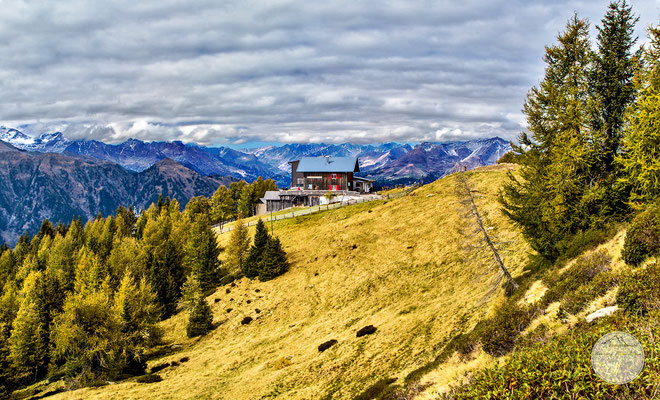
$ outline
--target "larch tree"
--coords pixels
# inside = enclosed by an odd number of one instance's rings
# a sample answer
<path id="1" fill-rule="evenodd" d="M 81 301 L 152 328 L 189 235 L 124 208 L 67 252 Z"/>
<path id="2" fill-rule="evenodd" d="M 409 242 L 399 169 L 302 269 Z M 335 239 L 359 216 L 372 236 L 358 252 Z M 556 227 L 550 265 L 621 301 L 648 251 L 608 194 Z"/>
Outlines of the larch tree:
<path id="1" fill-rule="evenodd" d="M 229 242 L 225 252 L 227 256 L 225 263 L 233 274 L 236 274 L 240 272 L 245 273 L 245 263 L 247 256 L 248 250 L 250 247 L 250 240 L 248 230 L 243 221 L 240 217 L 235 221 L 233 229 L 231 232 Z"/>

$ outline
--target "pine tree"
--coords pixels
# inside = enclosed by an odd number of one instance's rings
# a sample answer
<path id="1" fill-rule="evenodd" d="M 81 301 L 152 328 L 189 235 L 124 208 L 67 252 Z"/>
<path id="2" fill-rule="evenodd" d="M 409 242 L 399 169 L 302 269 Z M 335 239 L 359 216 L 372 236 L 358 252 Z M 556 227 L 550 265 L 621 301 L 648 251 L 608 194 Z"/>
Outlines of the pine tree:
<path id="1" fill-rule="evenodd" d="M 278 238 L 274 237 L 269 237 L 260 261 L 258 270 L 259 278 L 262 281 L 270 280 L 284 273 L 288 270 L 288 263 L 285 251 L 284 251 Z"/>
<path id="2" fill-rule="evenodd" d="M 618 160 L 623 169 L 623 181 L 631 190 L 630 201 L 636 205 L 652 201 L 660 195 L 660 139 L 660 26 L 649 28 L 649 45 L 643 52 L 644 62 L 643 68 L 638 71 L 638 77 L 639 99 L 629 110 L 626 127 L 622 144 L 622 154 Z"/>
<path id="3" fill-rule="evenodd" d="M 265 250 L 268 243 L 269 236 L 264 221 L 259 219 L 256 226 L 256 230 L 253 243 L 250 249 L 243 265 L 243 272 L 246 277 L 251 278 L 257 277 L 259 273 L 259 266 L 261 262 L 263 253 Z"/>
<path id="4" fill-rule="evenodd" d="M 167 213 L 163 213 L 155 220 L 149 219 L 145 227 L 142 240 L 147 257 L 147 262 L 149 274 L 148 278 L 150 283 L 157 295 L 159 303 L 163 308 L 163 318 L 173 315 L 176 310 L 176 306 L 180 293 L 181 286 L 185 277 L 181 263 L 181 255 L 180 248 L 171 237 L 172 229 L 172 223 Z"/>
<path id="5" fill-rule="evenodd" d="M 202 290 L 206 291 L 217 286 L 219 278 L 219 263 L 218 259 L 219 251 L 215 235 L 211 229 L 210 220 L 206 214 L 198 214 L 197 218 L 192 224 L 187 236 L 187 240 L 184 246 L 183 265 L 187 270 L 195 274 L 200 281 Z"/>
<path id="6" fill-rule="evenodd" d="M 201 293 L 198 293 L 194 307 L 190 310 L 188 323 L 186 327 L 187 336 L 190 338 L 202 335 L 204 335 L 213 329 L 213 315 L 210 307 Z"/>
<path id="7" fill-rule="evenodd" d="M 252 199 L 253 190 L 252 186 L 248 185 L 243 188 L 238 203 L 238 214 L 244 217 L 250 217 L 253 213 L 252 214 L 253 204 L 253 197 Z"/>
<path id="8" fill-rule="evenodd" d="M 188 310 L 192 310 L 197 300 L 198 295 L 203 292 L 199 280 L 194 273 L 190 273 L 187 278 L 182 288 L 182 301 L 184 309 Z"/>
<path id="9" fill-rule="evenodd" d="M 613 161 L 619 150 L 619 146 L 622 133 L 624 114 L 627 108 L 635 100 L 635 89 L 633 83 L 636 61 L 633 51 L 637 38 L 633 36 L 635 24 L 640 19 L 632 13 L 632 9 L 624 0 L 611 2 L 607 12 L 602 21 L 602 27 L 598 27 L 597 46 L 598 50 L 594 62 L 592 81 L 593 90 L 596 101 L 593 123 L 595 131 L 599 133 L 599 143 L 602 147 L 603 167 L 606 173 L 611 173 L 614 168 Z"/>
<path id="10" fill-rule="evenodd" d="M 590 220 L 586 214 L 593 205 L 593 197 L 583 195 L 591 179 L 591 165 L 597 163 L 597 152 L 590 146 L 592 135 L 589 122 L 590 103 L 588 73 L 592 56 L 588 35 L 588 22 L 575 16 L 568 22 L 565 33 L 558 35 L 557 44 L 546 48 L 545 61 L 547 65 L 544 80 L 529 92 L 524 107 L 530 134 L 522 133 L 520 137 L 521 146 L 514 146 L 514 153 L 521 163 L 520 178 L 509 175 L 509 182 L 504 185 L 500 198 L 506 215 L 518 225 L 533 248 L 548 258 L 555 258 L 560 254 L 559 242 L 587 226 Z"/>
<path id="11" fill-rule="evenodd" d="M 240 217 L 235 221 L 233 230 L 231 231 L 229 243 L 226 250 L 227 258 L 225 262 L 232 274 L 236 274 L 239 272 L 245 273 L 245 262 L 250 244 L 250 240 L 248 230 Z"/>

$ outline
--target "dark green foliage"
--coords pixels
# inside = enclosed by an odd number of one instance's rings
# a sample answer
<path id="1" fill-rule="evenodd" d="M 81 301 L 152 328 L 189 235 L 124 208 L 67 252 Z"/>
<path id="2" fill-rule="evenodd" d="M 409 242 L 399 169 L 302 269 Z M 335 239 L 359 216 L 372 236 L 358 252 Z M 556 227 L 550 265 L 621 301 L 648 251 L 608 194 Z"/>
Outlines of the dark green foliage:
<path id="1" fill-rule="evenodd" d="M 163 380 L 161 376 L 156 374 L 146 374 L 146 375 L 138 377 L 135 382 L 142 383 L 154 383 L 159 382 Z"/>
<path id="2" fill-rule="evenodd" d="M 539 311 L 534 306 L 520 306 L 512 302 L 507 302 L 497 313 L 494 317 L 479 326 L 480 338 L 484 352 L 494 356 L 500 356 L 505 354 L 512 350 L 521 332 L 524 331 Z"/>
<path id="3" fill-rule="evenodd" d="M 262 281 L 270 280 L 286 272 L 289 267 L 285 251 L 284 251 L 278 238 L 269 236 L 266 247 L 261 257 L 258 268 L 259 278 Z"/>
<path id="4" fill-rule="evenodd" d="M 260 219 L 256 225 L 256 230 L 252 246 L 251 246 L 246 259 L 243 265 L 243 274 L 249 278 L 256 278 L 259 274 L 259 265 L 262 259 L 262 255 L 267 246 L 269 237 L 267 229 L 264 222 Z"/>
<path id="5" fill-rule="evenodd" d="M 647 315 L 650 311 L 660 309 L 660 265 L 654 263 L 643 269 L 636 269 L 629 275 L 624 278 L 617 294 L 617 304 L 622 308 L 629 312 L 642 315 Z"/>
<path id="6" fill-rule="evenodd" d="M 213 315 L 210 307 L 203 296 L 200 295 L 195 305 L 190 312 L 188 322 L 186 329 L 187 336 L 191 338 L 194 337 L 204 335 L 213 329 Z"/>
<path id="7" fill-rule="evenodd" d="M 660 323 L 657 315 L 651 319 L 645 320 L 623 319 L 605 319 L 593 324 L 583 323 L 574 328 L 567 334 L 558 336 L 546 343 L 538 342 L 528 345 L 511 355 L 502 366 L 492 366 L 476 373 L 465 386 L 455 388 L 443 398 L 456 400 L 469 399 L 507 399 L 526 400 L 576 398 L 595 399 L 651 399 L 657 387 L 660 370 L 660 360 L 655 356 L 647 357 L 645 367 L 640 376 L 627 385 L 611 385 L 604 382 L 593 373 L 590 361 L 592 347 L 600 336 L 612 331 L 623 331 L 632 333 L 640 340 L 646 354 L 659 354 L 660 344 L 652 335 L 653 327 Z"/>
<path id="8" fill-rule="evenodd" d="M 572 266 L 566 271 L 561 274 L 552 273 L 544 279 L 546 284 L 549 288 L 541 299 L 541 303 L 544 307 L 553 302 L 562 300 L 565 296 L 570 294 L 575 295 L 577 290 L 584 285 L 590 284 L 596 277 L 609 271 L 611 260 L 608 254 L 604 251 L 598 251 L 579 257 Z M 611 287 L 614 282 L 603 277 L 601 283 L 610 282 L 606 287 Z"/>
<path id="9" fill-rule="evenodd" d="M 513 151 L 509 151 L 506 153 L 496 161 L 498 163 L 496 164 L 511 163 L 518 163 L 518 159 L 516 155 Z"/>
<path id="10" fill-rule="evenodd" d="M 628 228 L 622 253 L 622 258 L 627 264 L 635 266 L 638 265 L 650 256 L 655 256 L 660 254 L 660 207 L 657 203 L 652 205 L 635 217 Z"/>
<path id="11" fill-rule="evenodd" d="M 606 242 L 614 237 L 619 230 L 619 225 L 614 224 L 610 224 L 603 227 L 593 227 L 585 231 L 579 231 L 575 234 L 562 240 L 557 243 L 557 248 L 561 256 L 557 261 L 568 260 L 576 257 L 585 251 L 596 247 Z"/>
<path id="12" fill-rule="evenodd" d="M 635 24 L 639 19 L 633 14 L 630 6 L 624 1 L 612 1 L 605 16 L 601 21 L 602 25 L 598 27 L 597 48 L 591 80 L 595 101 L 593 124 L 594 130 L 600 133 L 597 137 L 601 140 L 602 152 L 602 168 L 608 173 L 614 170 L 614 159 L 619 150 L 624 119 L 624 112 L 634 99 L 635 93 L 633 78 L 635 74 L 636 60 L 633 54 L 633 48 L 638 38 L 633 37 Z"/>
<path id="13" fill-rule="evenodd" d="M 218 286 L 220 274 L 219 267 L 220 264 L 218 259 L 219 251 L 215 235 L 212 231 L 210 221 L 207 215 L 199 215 L 193 223 L 188 233 L 187 241 L 185 245 L 182 263 L 184 267 L 196 275 L 199 280 L 202 290 L 207 291 Z"/>

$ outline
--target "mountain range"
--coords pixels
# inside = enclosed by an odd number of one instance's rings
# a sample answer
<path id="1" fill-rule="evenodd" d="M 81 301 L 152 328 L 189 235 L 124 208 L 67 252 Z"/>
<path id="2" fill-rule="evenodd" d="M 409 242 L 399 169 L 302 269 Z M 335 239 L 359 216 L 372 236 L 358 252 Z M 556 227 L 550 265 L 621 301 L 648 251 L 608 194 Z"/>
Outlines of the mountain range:
<path id="1" fill-rule="evenodd" d="M 179 141 L 169 142 L 144 142 L 133 138 L 118 144 L 109 144 L 94 140 L 68 140 L 60 132 L 46 133 L 34 138 L 14 129 L 0 127 L 0 139 L 20 149 L 45 153 L 49 152 L 91 157 L 112 162 L 132 171 L 141 172 L 163 159 L 169 158 L 205 176 L 219 175 L 252 181 L 259 176 L 274 179 L 281 188 L 290 185 L 290 167 L 288 162 L 306 156 L 332 155 L 337 156 L 357 156 L 360 161 L 360 176 L 375 179 L 378 186 L 389 186 L 397 184 L 407 184 L 422 180 L 429 182 L 446 175 L 457 162 L 464 162 L 470 167 L 492 164 L 511 148 L 509 143 L 500 137 L 444 143 L 388 143 L 376 145 L 336 144 L 292 144 L 237 150 L 226 147 L 206 147 L 193 144 L 185 144 Z"/>
<path id="2" fill-rule="evenodd" d="M 462 142 L 405 144 L 389 143 L 374 145 L 340 144 L 288 144 L 280 146 L 269 146 L 239 151 L 226 147 L 207 147 L 179 142 L 147 142 L 131 139 L 119 144 L 109 144 L 95 140 L 69 140 L 60 132 L 46 133 L 34 138 L 16 129 L 0 127 L 0 241 L 12 243 L 25 231 L 35 233 L 43 219 L 67 222 L 78 215 L 85 219 L 112 213 L 120 205 L 142 208 L 157 200 L 159 194 L 175 198 L 184 206 L 192 197 L 200 195 L 211 196 L 219 185 L 227 185 L 232 181 L 243 179 L 249 182 L 260 176 L 274 179 L 280 188 L 290 185 L 290 167 L 288 162 L 306 156 L 357 156 L 360 161 L 360 176 L 376 180 L 377 186 L 390 186 L 421 181 L 430 182 L 447 174 L 457 162 L 465 163 L 469 168 L 492 164 L 511 148 L 509 143 L 499 138 L 482 139 Z"/>
<path id="3" fill-rule="evenodd" d="M 130 171 L 115 163 L 86 156 L 52 153 L 43 153 L 21 150 L 0 140 L 0 242 L 15 243 L 19 235 L 26 231 L 32 233 L 38 231 L 42 220 L 47 218 L 54 222 L 60 221 L 67 222 L 78 216 L 85 220 L 95 217 L 99 213 L 106 215 L 113 214 L 119 204 L 126 206 L 132 205 L 138 209 L 147 207 L 158 199 L 159 194 L 175 198 L 184 206 L 192 197 L 200 195 L 211 196 L 219 185 L 228 185 L 233 179 L 229 177 L 204 176 L 168 158 L 160 160 L 141 172 Z"/>

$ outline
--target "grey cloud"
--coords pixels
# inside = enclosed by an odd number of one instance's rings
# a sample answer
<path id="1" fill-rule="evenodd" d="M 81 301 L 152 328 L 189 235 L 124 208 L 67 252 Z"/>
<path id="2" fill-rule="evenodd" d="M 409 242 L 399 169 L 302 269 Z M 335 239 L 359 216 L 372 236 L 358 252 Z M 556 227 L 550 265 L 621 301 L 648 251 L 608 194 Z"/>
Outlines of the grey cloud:
<path id="1" fill-rule="evenodd" d="M 513 138 L 524 128 L 520 109 L 526 93 L 542 76 L 544 45 L 551 43 L 574 11 L 598 24 L 608 1 L 408 1 L 234 1 L 196 1 L 164 0 L 156 2 L 113 1 L 19 2 L 0 0 L 0 124 L 25 127 L 31 133 L 60 129 L 71 139 L 86 138 L 117 142 L 133 137 L 145 140 L 180 140 L 207 145 L 258 142 L 371 142 L 442 140 L 491 136 Z M 657 21 L 660 14 L 657 0 L 634 1 L 633 8 L 641 17 L 638 33 L 644 41 L 643 26 Z"/>

